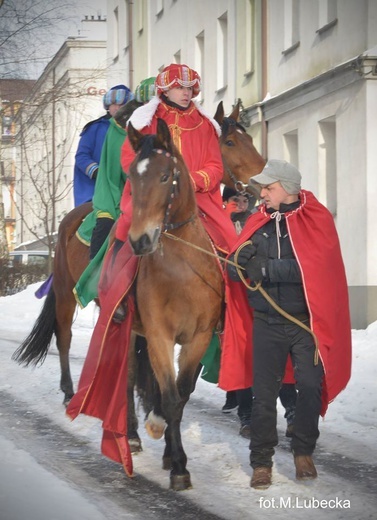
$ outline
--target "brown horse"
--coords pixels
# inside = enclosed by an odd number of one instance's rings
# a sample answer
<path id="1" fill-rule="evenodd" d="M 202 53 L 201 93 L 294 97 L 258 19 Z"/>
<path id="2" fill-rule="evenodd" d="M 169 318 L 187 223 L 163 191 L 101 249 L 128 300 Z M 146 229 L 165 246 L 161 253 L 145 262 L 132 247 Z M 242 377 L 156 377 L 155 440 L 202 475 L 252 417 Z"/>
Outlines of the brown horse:
<path id="1" fill-rule="evenodd" d="M 73 294 L 73 289 L 89 261 L 89 248 L 76 238 L 76 232 L 85 217 L 92 209 L 91 203 L 87 203 L 72 209 L 60 223 L 54 261 L 52 289 L 47 296 L 40 314 L 31 332 L 14 354 L 13 358 L 24 366 L 42 364 L 46 356 L 54 334 L 55 336 L 60 359 L 61 372 L 60 387 L 64 395 L 64 405 L 68 403 L 74 394 L 69 361 L 69 352 L 71 343 L 73 318 L 76 307 L 76 301 Z M 227 186 L 243 191 L 247 186 L 250 177 L 259 173 L 264 166 L 265 162 L 254 146 L 252 139 L 238 122 L 239 110 L 238 103 L 229 117 L 225 117 L 222 102 L 220 102 L 214 117 L 221 127 L 222 131 L 220 143 L 224 166 L 224 170 L 222 182 Z"/>
<path id="2" fill-rule="evenodd" d="M 128 137 L 137 155 L 130 168 L 129 177 L 132 191 L 133 217 L 128 235 L 131 246 L 135 254 L 141 257 L 136 284 L 136 310 L 133 329 L 147 339 L 149 357 L 158 385 L 158 394 L 153 411 L 148 416 L 147 429 L 153 437 L 160 438 L 165 433 L 165 449 L 163 457 L 163 467 L 170 470 L 171 488 L 177 490 L 191 488 L 190 475 L 186 468 L 187 458 L 182 445 L 180 427 L 184 407 L 193 391 L 199 365 L 221 316 L 224 293 L 223 277 L 218 259 L 213 254 L 213 246 L 201 222 L 189 173 L 181 155 L 173 144 L 169 128 L 163 120 L 158 120 L 157 135 L 144 135 L 138 132 L 129 124 Z M 178 376 L 176 377 L 174 362 L 174 348 L 177 343 L 181 345 Z M 179 238 L 179 243 L 164 235 L 164 230 Z"/>

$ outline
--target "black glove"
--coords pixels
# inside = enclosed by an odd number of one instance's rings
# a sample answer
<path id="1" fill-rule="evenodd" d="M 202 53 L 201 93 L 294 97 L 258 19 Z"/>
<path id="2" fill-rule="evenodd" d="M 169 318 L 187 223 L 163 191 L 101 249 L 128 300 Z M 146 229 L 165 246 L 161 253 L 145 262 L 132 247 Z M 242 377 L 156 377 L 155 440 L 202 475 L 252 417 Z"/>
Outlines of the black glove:
<path id="1" fill-rule="evenodd" d="M 247 263 L 245 267 L 248 277 L 253 281 L 257 282 L 268 279 L 267 257 L 255 255 Z"/>
<path id="2" fill-rule="evenodd" d="M 252 244 L 248 244 L 245 246 L 240 250 L 236 259 L 237 262 L 240 266 L 245 267 L 250 259 L 256 255 L 257 251 L 256 247 Z"/>

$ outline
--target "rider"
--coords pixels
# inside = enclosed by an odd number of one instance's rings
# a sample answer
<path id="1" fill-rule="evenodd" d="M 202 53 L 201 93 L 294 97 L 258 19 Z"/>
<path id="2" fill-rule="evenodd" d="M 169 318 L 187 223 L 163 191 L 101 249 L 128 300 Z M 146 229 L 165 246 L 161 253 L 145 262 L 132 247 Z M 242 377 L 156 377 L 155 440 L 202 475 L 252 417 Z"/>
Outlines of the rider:
<path id="1" fill-rule="evenodd" d="M 129 118 L 135 109 L 141 106 L 154 95 L 154 77 L 143 80 L 135 89 L 135 98 L 131 98 L 126 105 L 122 106 L 110 120 L 110 126 L 106 136 L 102 151 L 93 199 L 93 210 L 85 219 L 76 233 L 78 239 L 90 247 L 90 263 L 79 279 L 74 290 L 76 298 L 81 306 L 86 306 L 91 300 L 97 296 L 97 285 L 104 255 L 108 245 L 108 237 L 114 222 L 118 219 L 120 212 L 120 200 L 126 180 L 126 175 L 120 164 L 120 151 L 127 134 L 125 129 Z"/>
<path id="2" fill-rule="evenodd" d="M 103 144 L 110 124 L 110 119 L 115 115 L 119 108 L 128 102 L 133 96 L 129 88 L 124 85 L 116 85 L 109 90 L 103 97 L 103 104 L 106 114 L 97 119 L 86 124 L 83 129 L 80 135 L 80 139 L 76 153 L 75 159 L 73 189 L 75 206 L 91 201 L 93 196 Z"/>
<path id="3" fill-rule="evenodd" d="M 236 239 L 236 233 L 231 223 L 223 211 L 220 188 L 223 172 L 223 168 L 220 148 L 218 140 L 220 129 L 216 121 L 207 115 L 199 103 L 192 99 L 200 93 L 200 77 L 196 71 L 183 64 L 170 64 L 156 77 L 156 89 L 157 97 L 153 98 L 149 103 L 135 111 L 130 121 L 134 128 L 144 134 L 152 134 L 156 132 L 158 118 L 165 120 L 169 127 L 174 143 L 182 155 L 189 170 L 202 218 L 203 224 L 219 250 L 226 252 Z M 122 196 L 121 205 L 122 213 L 117 227 L 116 236 L 119 240 L 126 241 L 130 220 L 130 187 L 126 186 Z M 121 159 L 122 167 L 127 172 L 135 154 L 127 138 L 122 148 Z"/>
<path id="4" fill-rule="evenodd" d="M 156 77 L 156 90 L 157 96 L 144 106 L 135 111 L 129 121 L 135 129 L 144 134 L 152 134 L 156 132 L 158 118 L 165 120 L 169 127 L 174 143 L 183 156 L 190 173 L 203 225 L 219 251 L 226 254 L 237 237 L 232 223 L 223 210 L 220 186 L 223 170 L 219 140 L 220 129 L 216 121 L 206 114 L 200 104 L 193 100 L 200 93 L 200 77 L 197 72 L 186 65 L 171 64 Z M 132 199 L 130 185 L 126 184 L 121 201 L 121 214 L 117 225 L 115 251 L 125 243 L 128 248 L 127 237 L 131 219 Z M 122 148 L 121 161 L 123 169 L 127 172 L 135 156 L 134 152 L 128 139 L 126 139 Z M 124 318 L 125 310 L 119 306 L 114 317 L 118 322 Z"/>

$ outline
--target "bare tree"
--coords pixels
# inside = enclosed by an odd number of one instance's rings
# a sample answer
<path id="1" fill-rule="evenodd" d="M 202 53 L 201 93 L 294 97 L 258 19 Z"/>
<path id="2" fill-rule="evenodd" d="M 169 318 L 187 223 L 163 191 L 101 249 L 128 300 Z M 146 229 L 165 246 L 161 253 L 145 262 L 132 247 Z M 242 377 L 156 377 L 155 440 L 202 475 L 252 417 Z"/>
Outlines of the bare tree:
<path id="1" fill-rule="evenodd" d="M 0 74 L 2 78 L 8 77 L 13 78 L 37 78 L 45 66 L 51 59 L 71 31 L 71 34 L 78 34 L 81 9 L 89 9 L 90 1 L 86 7 L 84 2 L 76 2 L 69 0 L 61 2 L 57 0 L 3 0 L 0 5 Z"/>
<path id="2" fill-rule="evenodd" d="M 21 227 L 27 229 L 30 234 L 39 239 L 43 236 L 49 251 L 53 250 L 52 238 L 64 210 L 64 203 L 71 188 L 72 166 L 72 147 L 82 126 L 82 121 L 74 115 L 83 112 L 77 102 L 83 94 L 83 86 L 85 82 L 82 77 L 76 79 L 71 76 L 62 80 L 44 80 L 43 88 L 38 90 L 21 108 L 16 117 L 17 133 L 15 137 L 15 145 L 18 157 L 16 177 L 16 187 L 13 199 L 17 209 Z M 70 34 L 79 34 L 80 23 L 86 12 L 93 10 L 91 1 L 49 0 L 0 0 L 0 79 L 38 77 L 43 69 L 47 70 L 50 62 Z M 0 255 L 2 248 L 2 242 L 6 243 L 2 205 L 0 199 Z M 87 75 L 88 82 L 95 80 L 104 79 L 104 67 Z M 58 215 L 56 211 L 63 206 Z M 0 193 L 2 188 L 0 175 Z"/>

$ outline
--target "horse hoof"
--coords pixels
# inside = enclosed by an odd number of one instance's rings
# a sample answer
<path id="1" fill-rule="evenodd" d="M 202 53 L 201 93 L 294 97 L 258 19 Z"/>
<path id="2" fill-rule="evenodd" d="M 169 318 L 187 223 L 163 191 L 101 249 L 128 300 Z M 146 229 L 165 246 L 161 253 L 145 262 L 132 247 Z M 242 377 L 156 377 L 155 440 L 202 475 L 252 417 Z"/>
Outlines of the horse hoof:
<path id="1" fill-rule="evenodd" d="M 149 414 L 147 419 L 145 423 L 145 427 L 148 435 L 154 439 L 160 439 L 163 435 L 167 425 L 165 421 L 162 417 L 155 415 L 152 410 Z"/>
<path id="2" fill-rule="evenodd" d="M 162 460 L 162 469 L 165 470 L 171 470 L 171 457 L 163 457 Z"/>
<path id="3" fill-rule="evenodd" d="M 181 491 L 185 490 L 192 489 L 192 486 L 190 478 L 190 474 L 187 472 L 186 474 L 180 475 L 171 475 L 170 478 L 170 489 L 174 490 L 175 491 Z"/>
<path id="4" fill-rule="evenodd" d="M 62 404 L 67 408 L 73 396 L 73 395 L 71 396 L 65 396 L 63 400 L 63 403 Z"/>
<path id="5" fill-rule="evenodd" d="M 132 439 L 128 439 L 128 441 L 130 448 L 131 453 L 134 454 L 138 453 L 142 451 L 143 451 L 142 448 L 141 440 L 137 438 L 130 438 Z"/>

